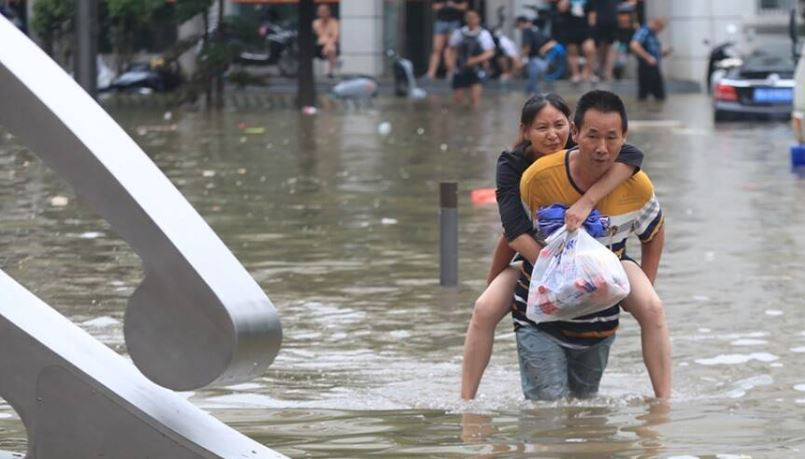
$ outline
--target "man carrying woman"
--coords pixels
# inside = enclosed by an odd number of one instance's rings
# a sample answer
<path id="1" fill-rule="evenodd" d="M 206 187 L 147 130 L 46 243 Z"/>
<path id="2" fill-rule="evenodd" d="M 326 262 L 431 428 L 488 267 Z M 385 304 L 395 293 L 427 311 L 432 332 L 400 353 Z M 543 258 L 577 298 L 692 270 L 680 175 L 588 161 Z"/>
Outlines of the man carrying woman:
<path id="1" fill-rule="evenodd" d="M 566 146 L 571 130 L 570 111 L 563 99 L 555 94 L 533 96 L 527 101 L 522 110 L 519 136 L 514 148 L 501 154 L 497 167 L 497 198 L 505 235 L 499 238 L 488 277 L 488 286 L 476 302 L 465 340 L 461 390 L 461 397 L 468 400 L 475 397 L 481 378 L 490 358 L 496 325 L 512 309 L 514 289 L 520 275 L 521 264 L 510 262 L 515 252 L 533 265 L 541 248 L 533 234 L 533 226 L 523 209 L 519 186 L 522 174 L 538 158 L 562 150 Z M 655 294 L 639 298 L 628 297 L 623 305 L 640 323 L 643 357 L 657 398 L 670 398 L 671 382 L 671 347 L 662 304 Z M 627 144 L 623 146 L 615 164 L 583 193 L 565 213 L 565 222 L 571 230 L 579 228 L 596 204 L 624 181 L 629 180 L 642 163 L 642 152 Z M 631 266 L 624 264 L 632 282 Z"/>

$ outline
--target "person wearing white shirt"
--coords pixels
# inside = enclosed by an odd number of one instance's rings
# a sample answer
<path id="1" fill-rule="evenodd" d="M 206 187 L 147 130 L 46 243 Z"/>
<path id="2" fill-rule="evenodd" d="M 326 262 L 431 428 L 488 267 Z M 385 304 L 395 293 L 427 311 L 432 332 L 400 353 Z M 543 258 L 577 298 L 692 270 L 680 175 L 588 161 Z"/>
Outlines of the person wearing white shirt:
<path id="1" fill-rule="evenodd" d="M 451 84 L 454 91 L 454 100 L 458 103 L 463 103 L 466 88 L 470 90 L 473 107 L 478 107 L 480 103 L 482 88 L 481 84 L 484 74 L 483 68 L 485 63 L 494 57 L 495 51 L 494 41 L 490 33 L 481 27 L 481 22 L 479 14 L 471 9 L 465 13 L 465 21 L 467 25 L 458 30 L 454 31 L 449 40 L 450 59 L 454 64 L 450 66 L 455 69 Z"/>

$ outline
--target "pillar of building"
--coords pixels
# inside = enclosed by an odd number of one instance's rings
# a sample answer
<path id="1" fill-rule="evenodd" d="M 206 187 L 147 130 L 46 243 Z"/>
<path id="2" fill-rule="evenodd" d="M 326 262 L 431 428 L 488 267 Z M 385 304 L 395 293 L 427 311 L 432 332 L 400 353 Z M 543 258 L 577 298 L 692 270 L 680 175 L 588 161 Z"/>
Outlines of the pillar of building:
<path id="1" fill-rule="evenodd" d="M 341 66 L 338 73 L 359 73 L 377 77 L 383 73 L 385 60 L 383 45 L 383 0 L 341 0 L 339 9 L 340 23 L 340 56 Z"/>
<path id="2" fill-rule="evenodd" d="M 742 43 L 745 39 L 745 24 L 757 11 L 756 0 L 707 1 L 695 0 L 653 0 L 646 3 L 646 15 L 648 19 L 662 17 L 668 19 L 668 28 L 659 36 L 663 46 L 672 48 L 672 53 L 664 60 L 663 70 L 667 78 L 671 79 L 696 81 L 704 87 L 710 48 L 715 44 L 730 40 Z"/>

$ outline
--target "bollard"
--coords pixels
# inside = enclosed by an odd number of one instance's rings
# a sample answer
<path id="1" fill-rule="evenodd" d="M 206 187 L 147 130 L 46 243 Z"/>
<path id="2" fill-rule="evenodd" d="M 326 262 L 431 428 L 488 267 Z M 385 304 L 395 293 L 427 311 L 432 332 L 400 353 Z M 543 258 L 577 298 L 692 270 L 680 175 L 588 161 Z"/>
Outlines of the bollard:
<path id="1" fill-rule="evenodd" d="M 440 286 L 456 286 L 458 278 L 458 245 L 457 182 L 442 182 L 440 185 Z"/>

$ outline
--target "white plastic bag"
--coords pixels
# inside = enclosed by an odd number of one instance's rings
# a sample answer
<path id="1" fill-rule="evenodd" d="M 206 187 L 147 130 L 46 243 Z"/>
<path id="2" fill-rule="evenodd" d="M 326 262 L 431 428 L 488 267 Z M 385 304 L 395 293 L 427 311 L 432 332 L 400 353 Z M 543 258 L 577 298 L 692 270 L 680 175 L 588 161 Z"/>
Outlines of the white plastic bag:
<path id="1" fill-rule="evenodd" d="M 587 233 L 583 228 L 571 233 L 566 232 L 566 227 L 562 226 L 547 239 L 547 244 L 541 251 L 534 267 L 529 288 L 526 317 L 536 323 L 570 319 L 606 309 L 623 300 L 630 292 L 629 282 L 623 266 L 617 256 Z"/>

